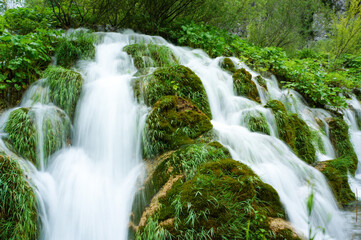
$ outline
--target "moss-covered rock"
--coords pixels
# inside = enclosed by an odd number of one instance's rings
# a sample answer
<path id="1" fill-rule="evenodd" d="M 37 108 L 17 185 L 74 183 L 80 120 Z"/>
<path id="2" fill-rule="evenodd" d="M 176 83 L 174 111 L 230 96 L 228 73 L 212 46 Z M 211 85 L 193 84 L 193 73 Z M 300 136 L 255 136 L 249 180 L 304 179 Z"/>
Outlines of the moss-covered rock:
<path id="1" fill-rule="evenodd" d="M 252 81 L 252 75 L 243 68 L 238 70 L 233 74 L 233 83 L 234 91 L 235 91 L 237 95 L 246 97 L 252 100 L 260 103 L 260 99 L 256 84 Z"/>
<path id="2" fill-rule="evenodd" d="M 315 167 L 322 172 L 327 179 L 330 186 L 332 190 L 337 202 L 340 207 L 347 206 L 350 202 L 355 201 L 355 195 L 352 191 L 349 185 L 348 180 L 348 170 L 351 166 L 350 165 L 351 161 L 347 158 L 341 158 L 317 163 Z"/>
<path id="3" fill-rule="evenodd" d="M 80 95 L 83 83 L 83 78 L 79 73 L 60 67 L 56 67 L 50 66 L 44 73 L 44 78 L 46 78 L 45 85 L 49 86 L 49 97 L 52 102 L 56 105 L 64 110 L 72 120 L 75 114 L 76 105 Z"/>
<path id="4" fill-rule="evenodd" d="M 68 68 L 75 64 L 79 60 L 92 60 L 95 56 L 95 48 L 94 44 L 96 41 L 96 36 L 91 33 L 84 30 L 76 30 L 70 34 L 62 36 L 59 41 L 55 50 L 55 54 L 57 62 L 57 65 Z"/>
<path id="5" fill-rule="evenodd" d="M 189 239 L 246 239 L 247 231 L 249 235 L 249 239 L 278 239 L 278 233 L 274 233 L 270 228 L 268 217 L 284 217 L 285 213 L 278 196 L 277 192 L 269 185 L 264 183 L 245 165 L 230 159 L 226 159 L 219 161 L 205 163 L 199 167 L 195 176 L 184 183 L 184 179 L 179 179 L 167 193 L 166 195 L 159 199 L 161 206 L 160 210 L 149 219 L 145 227 L 138 229 L 137 235 L 139 239 L 151 239 L 149 234 L 162 235 L 167 235 L 169 239 L 180 239 L 185 236 Z M 300 239 L 296 237 L 291 239 Z"/>
<path id="6" fill-rule="evenodd" d="M 25 239 L 28 240 L 38 239 L 39 228 L 38 227 L 38 218 L 36 206 L 36 198 L 33 190 L 29 184 L 26 176 L 19 163 L 15 160 L 6 155 L 0 154 L 0 239 L 13 240 Z"/>
<path id="7" fill-rule="evenodd" d="M 194 105 L 189 101 L 183 98 L 175 96 L 165 96 L 153 105 L 155 106 L 147 119 L 145 128 L 143 145 L 144 149 L 143 153 L 146 158 L 150 158 L 169 150 L 175 149 L 181 145 L 193 143 L 195 139 L 204 133 L 212 129 L 212 125 L 209 118 Z"/>
<path id="8" fill-rule="evenodd" d="M 159 100 L 161 97 L 169 95 L 176 95 L 190 100 L 203 112 L 209 117 L 211 118 L 211 112 L 207 95 L 201 80 L 199 78 L 194 72 L 187 67 L 178 64 L 177 66 L 160 68 L 156 70 L 153 74 L 143 77 L 137 78 L 134 83 L 135 94 L 139 100 L 143 100 L 148 106 L 153 106 L 155 102 Z"/>
<path id="9" fill-rule="evenodd" d="M 265 89 L 266 90 L 268 90 L 266 81 L 263 77 L 259 75 L 259 76 L 256 77 L 256 79 L 259 85 Z"/>
<path id="10" fill-rule="evenodd" d="M 331 142 L 334 147 L 336 154 L 337 158 L 346 158 L 350 160 L 349 167 L 349 169 L 350 173 L 354 175 L 357 168 L 357 164 L 358 162 L 357 157 L 352 144 L 350 141 L 350 138 L 348 130 L 349 128 L 345 121 L 343 119 L 339 118 L 330 118 L 332 119 L 328 119 L 329 131 L 329 135 Z"/>
<path id="11" fill-rule="evenodd" d="M 327 179 L 339 205 L 344 206 L 355 200 L 355 195 L 350 188 L 348 181 L 348 174 L 350 173 L 354 175 L 357 168 L 357 157 L 354 151 L 352 144 L 349 139 L 348 126 L 343 119 L 339 118 L 332 118 L 328 119 L 329 131 L 330 140 L 334 147 L 336 154 L 338 158 L 333 160 L 322 162 L 317 164 L 316 167 L 318 169 L 324 174 Z"/>
<path id="12" fill-rule="evenodd" d="M 177 60 L 173 53 L 167 46 L 150 43 L 149 44 L 143 43 L 134 43 L 136 44 L 127 45 L 122 49 L 130 55 L 131 55 L 134 61 L 134 65 L 139 69 L 150 67 L 168 67 L 177 64 Z"/>
<path id="13" fill-rule="evenodd" d="M 219 64 L 222 69 L 229 72 L 233 74 L 236 72 L 236 67 L 232 60 L 229 58 L 225 58 L 221 60 Z"/>
<path id="14" fill-rule="evenodd" d="M 314 163 L 316 160 L 316 152 L 315 148 L 313 144 L 314 139 L 312 138 L 315 136 L 311 131 L 307 124 L 295 114 L 291 114 L 287 112 L 285 107 L 280 101 L 276 100 L 270 100 L 264 107 L 271 108 L 274 114 L 277 126 L 280 139 L 287 143 L 296 154 L 299 157 L 306 162 L 310 164 Z"/>
<path id="15" fill-rule="evenodd" d="M 270 130 L 269 126 L 265 117 L 261 112 L 255 111 L 249 111 L 251 112 L 247 112 L 245 116 L 242 119 L 242 125 L 247 127 L 250 131 L 254 132 L 258 132 L 270 135 Z"/>
<path id="16" fill-rule="evenodd" d="M 161 161 L 155 169 L 152 180 L 154 187 L 157 191 L 163 186 L 170 176 L 179 174 L 184 175 L 187 180 L 193 177 L 198 167 L 202 164 L 207 162 L 218 161 L 222 159 L 229 158 L 231 157 L 229 151 L 218 142 L 213 142 L 204 144 L 206 143 L 193 144 L 184 146 L 170 154 L 164 154 L 166 157 L 160 156 Z"/>
<path id="17" fill-rule="evenodd" d="M 10 148 L 15 152 L 34 163 L 35 165 L 39 165 L 38 161 L 40 157 L 39 134 L 39 130 L 36 121 L 35 113 L 32 109 L 26 108 L 20 108 L 13 111 L 10 115 L 4 130 L 8 134 L 7 139 Z M 44 160 L 53 153 L 63 147 L 70 135 L 70 123 L 65 114 L 55 109 L 45 114 L 41 126 L 43 133 L 43 149 L 42 147 Z"/>

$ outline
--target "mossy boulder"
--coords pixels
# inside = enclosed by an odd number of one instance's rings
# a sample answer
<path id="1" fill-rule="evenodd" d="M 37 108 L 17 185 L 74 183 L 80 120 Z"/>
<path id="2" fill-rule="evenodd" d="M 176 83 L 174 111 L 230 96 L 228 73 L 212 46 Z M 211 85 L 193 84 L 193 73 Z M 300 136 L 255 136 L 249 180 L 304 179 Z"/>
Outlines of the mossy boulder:
<path id="1" fill-rule="evenodd" d="M 348 126 L 344 120 L 340 118 L 332 118 L 327 120 L 329 127 L 329 135 L 331 142 L 334 147 L 336 154 L 337 158 L 348 158 L 350 161 L 350 165 L 349 163 L 350 168 L 348 169 L 352 175 L 354 175 L 357 168 L 358 160 L 352 144 L 350 140 L 349 131 L 348 132 L 349 127 Z"/>
<path id="2" fill-rule="evenodd" d="M 245 116 L 241 118 L 242 123 L 242 125 L 247 127 L 250 131 L 255 132 L 263 133 L 267 135 L 270 135 L 270 129 L 266 119 L 263 113 L 256 111 L 250 111 L 245 114 Z"/>
<path id="3" fill-rule="evenodd" d="M 307 124 L 295 114 L 288 113 L 285 107 L 280 101 L 276 100 L 271 100 L 264 106 L 267 108 L 271 108 L 274 114 L 277 126 L 280 139 L 287 143 L 297 156 L 307 163 L 311 164 L 316 161 L 316 150 L 313 144 L 315 135 L 313 134 Z"/>
<path id="4" fill-rule="evenodd" d="M 95 56 L 95 48 L 96 36 L 93 34 L 84 30 L 77 30 L 65 35 L 60 38 L 55 50 L 55 56 L 57 61 L 57 65 L 67 68 L 72 66 L 79 60 L 92 60 Z"/>
<path id="5" fill-rule="evenodd" d="M 32 188 L 28 182 L 27 176 L 25 174 L 19 163 L 14 159 L 1 153 L 0 156 L 0 239 L 8 240 L 31 239 L 38 239 L 39 230 L 38 223 L 38 218 L 36 204 L 36 197 Z"/>
<path id="6" fill-rule="evenodd" d="M 236 67 L 232 60 L 229 58 L 225 58 L 221 60 L 219 64 L 222 69 L 229 72 L 233 74 L 236 72 Z"/>
<path id="7" fill-rule="evenodd" d="M 252 81 L 252 75 L 247 71 L 243 68 L 238 70 L 233 74 L 233 88 L 237 95 L 246 97 L 252 100 L 260 103 L 260 99 L 256 84 Z"/>
<path id="8" fill-rule="evenodd" d="M 202 143 L 187 145 L 182 147 L 177 150 L 170 153 L 171 154 L 165 153 L 165 157 L 161 156 L 160 157 L 161 160 L 157 166 L 154 171 L 152 180 L 154 187 L 157 191 L 164 185 L 170 176 L 180 175 L 178 174 L 184 175 L 187 180 L 193 177 L 198 167 L 202 164 L 207 162 L 218 161 L 226 158 L 230 158 L 231 156 L 228 150 L 218 142 L 212 142 L 210 143 Z"/>
<path id="9" fill-rule="evenodd" d="M 149 44 L 143 43 L 134 43 L 136 44 L 127 45 L 122 49 L 129 54 L 133 59 L 135 67 L 139 69 L 150 67 L 168 67 L 177 64 L 177 60 L 172 51 L 167 46 L 150 43 Z"/>
<path id="10" fill-rule="evenodd" d="M 151 158 L 164 152 L 170 150 L 175 149 L 182 145 L 193 143 L 196 138 L 213 128 L 209 118 L 194 105 L 189 101 L 183 98 L 175 96 L 165 96 L 155 103 L 153 109 L 147 119 L 144 134 L 143 148 L 144 157 Z"/>
<path id="11" fill-rule="evenodd" d="M 266 81 L 263 77 L 259 75 L 259 76 L 256 77 L 257 83 L 266 90 L 268 90 Z"/>
<path id="12" fill-rule="evenodd" d="M 344 207 L 348 206 L 351 202 L 355 201 L 355 195 L 352 191 L 349 185 L 348 180 L 348 169 L 352 168 L 352 161 L 348 157 L 344 158 L 340 158 L 332 160 L 317 163 L 315 167 L 324 174 L 332 190 L 337 202 L 340 207 Z"/>
<path id="13" fill-rule="evenodd" d="M 8 134 L 7 143 L 12 150 L 36 165 L 40 165 L 38 161 L 40 157 L 39 138 L 39 130 L 36 121 L 35 113 L 32 109 L 26 108 L 20 108 L 11 112 L 8 121 L 7 120 L 4 131 Z M 54 109 L 45 115 L 41 126 L 43 133 L 43 152 L 44 160 L 53 153 L 63 147 L 70 136 L 70 122 L 63 112 Z"/>
<path id="14" fill-rule="evenodd" d="M 167 194 L 159 199 L 161 206 L 158 212 L 153 215 L 148 221 L 145 227 L 138 229 L 137 236 L 141 239 L 150 239 L 148 234 L 153 234 L 157 236 L 162 236 L 166 235 L 169 239 L 180 239 L 186 235 L 189 239 L 246 239 L 247 229 L 249 229 L 249 239 L 278 239 L 278 233 L 274 233 L 270 228 L 268 217 L 284 217 L 285 213 L 277 193 L 270 185 L 264 183 L 256 176 L 252 170 L 245 165 L 231 159 L 226 159 L 218 161 L 205 163 L 199 166 L 197 172 L 190 180 L 186 181 L 181 178 L 174 184 Z M 296 237 L 288 239 L 300 239 Z"/>
<path id="15" fill-rule="evenodd" d="M 327 120 L 329 127 L 329 134 L 331 142 L 333 145 L 336 152 L 337 159 L 332 160 L 323 162 L 317 164 L 316 167 L 318 169 L 324 174 L 327 179 L 339 205 L 342 206 L 347 206 L 351 202 L 355 200 L 355 195 L 350 188 L 348 181 L 348 175 L 350 172 L 353 176 L 356 171 L 358 162 L 357 157 L 354 151 L 352 144 L 349 139 L 348 126 L 343 119 L 339 118 L 332 118 Z"/>
<path id="16" fill-rule="evenodd" d="M 176 95 L 190 100 L 204 113 L 211 118 L 211 112 L 207 95 L 201 80 L 192 70 L 187 67 L 180 65 L 175 65 L 177 66 L 160 68 L 153 72 L 153 74 L 143 77 L 137 78 L 134 83 L 135 94 L 139 100 L 144 101 L 148 106 L 152 106 L 161 98 L 168 95 Z"/>
<path id="17" fill-rule="evenodd" d="M 49 87 L 49 97 L 52 102 L 57 106 L 64 110 L 68 115 L 70 119 L 74 118 L 76 106 L 78 100 L 82 89 L 83 81 L 81 74 L 71 70 L 60 67 L 56 67 L 52 66 L 45 70 L 44 74 L 44 78 L 46 78 L 45 85 Z"/>

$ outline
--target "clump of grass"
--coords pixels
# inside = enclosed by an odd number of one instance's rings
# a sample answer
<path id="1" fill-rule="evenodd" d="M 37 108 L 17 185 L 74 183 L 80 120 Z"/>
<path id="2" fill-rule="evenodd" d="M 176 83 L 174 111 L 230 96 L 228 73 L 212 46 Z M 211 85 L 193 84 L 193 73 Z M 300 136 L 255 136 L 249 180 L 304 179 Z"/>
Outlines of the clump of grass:
<path id="1" fill-rule="evenodd" d="M 66 69 L 62 67 L 57 67 L 51 66 L 45 70 L 43 75 L 46 79 L 45 84 L 49 86 L 49 97 L 52 102 L 66 112 L 70 119 L 73 119 L 75 114 L 76 105 L 80 95 L 83 83 L 83 79 L 81 75 L 74 71 Z"/>
<path id="2" fill-rule="evenodd" d="M 167 46 L 159 45 L 151 43 L 147 44 L 143 42 L 139 42 L 141 43 L 137 43 L 125 46 L 123 50 L 133 57 L 134 65 L 139 69 L 150 67 L 168 67 L 177 64 L 178 62 L 176 58 L 172 52 Z"/>
<path id="3" fill-rule="evenodd" d="M 256 111 L 250 111 L 246 113 L 242 120 L 243 124 L 242 125 L 246 126 L 250 131 L 254 132 L 258 132 L 263 133 L 267 135 L 270 135 L 270 129 L 266 119 L 263 113 Z"/>
<path id="4" fill-rule="evenodd" d="M 39 127 L 36 123 L 36 118 L 35 113 L 32 109 L 26 108 L 20 108 L 13 111 L 10 115 L 5 127 L 5 132 L 8 132 L 7 142 L 13 150 L 15 152 L 39 166 L 40 154 L 43 155 L 45 161 L 50 155 L 64 146 L 65 146 L 67 138 L 70 136 L 71 127 L 70 122 L 64 113 L 56 110 L 52 111 L 45 115 L 41 126 Z M 42 131 L 43 135 L 43 146 L 42 153 L 40 151 L 39 131 Z"/>
<path id="5" fill-rule="evenodd" d="M 58 44 L 55 50 L 55 56 L 57 60 L 57 65 L 67 68 L 72 66 L 79 60 L 92 60 L 95 56 L 95 47 L 94 45 L 96 41 L 96 37 L 91 33 L 84 30 L 78 30 L 68 34 L 64 35 L 58 39 Z"/>
<path id="6" fill-rule="evenodd" d="M 14 150 L 25 158 L 31 161 L 36 165 L 36 152 L 37 150 L 36 146 L 38 141 L 37 138 L 36 127 L 34 123 L 29 114 L 29 108 L 19 108 L 19 109 L 12 111 L 6 124 L 5 130 L 8 134 L 8 140 Z"/>
<path id="7" fill-rule="evenodd" d="M 36 198 L 34 193 L 26 178 L 27 177 L 17 161 L 3 154 L 0 154 L 0 231 L 0 239 L 13 240 L 23 240 L 38 239 L 38 235 L 39 231 L 38 226 L 38 218 L 36 206 Z"/>

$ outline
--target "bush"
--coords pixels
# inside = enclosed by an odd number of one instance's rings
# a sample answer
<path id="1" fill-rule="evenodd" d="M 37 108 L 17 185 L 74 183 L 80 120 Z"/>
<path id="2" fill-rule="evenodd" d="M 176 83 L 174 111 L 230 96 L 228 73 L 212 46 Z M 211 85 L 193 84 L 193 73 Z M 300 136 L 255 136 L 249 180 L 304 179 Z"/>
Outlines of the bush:
<path id="1" fill-rule="evenodd" d="M 22 88 L 26 89 L 29 85 L 38 79 L 42 71 L 47 67 L 51 60 L 50 56 L 53 54 L 53 47 L 56 42 L 56 35 L 59 32 L 49 31 L 40 31 L 39 33 L 24 35 L 12 35 L 5 32 L 0 38 L 0 54 L 2 58 L 0 61 L 0 89 L 3 90 L 7 88 L 15 88 L 19 90 Z"/>
<path id="2" fill-rule="evenodd" d="M 46 9 L 45 11 L 39 11 L 39 9 L 23 8 L 13 8 L 15 9 L 10 9 L 5 12 L 4 16 L 6 23 L 6 28 L 10 31 L 17 34 L 25 35 L 35 31 L 38 29 L 50 29 L 56 27 L 57 23 L 53 16 L 53 15 L 50 9 Z"/>

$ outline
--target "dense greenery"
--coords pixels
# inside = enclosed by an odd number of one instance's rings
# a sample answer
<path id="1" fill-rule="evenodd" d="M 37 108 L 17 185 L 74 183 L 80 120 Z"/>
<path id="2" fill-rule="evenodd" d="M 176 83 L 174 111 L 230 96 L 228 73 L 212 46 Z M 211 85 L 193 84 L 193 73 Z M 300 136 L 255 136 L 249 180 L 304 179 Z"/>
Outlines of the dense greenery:
<path id="1" fill-rule="evenodd" d="M 34 192 L 28 181 L 26 174 L 21 167 L 17 160 L 3 154 L 0 155 L 0 234 L 0 238 L 10 240 L 29 239 L 37 239 L 39 234 L 37 222 L 38 222 L 38 218 L 36 206 L 36 200 Z"/>

